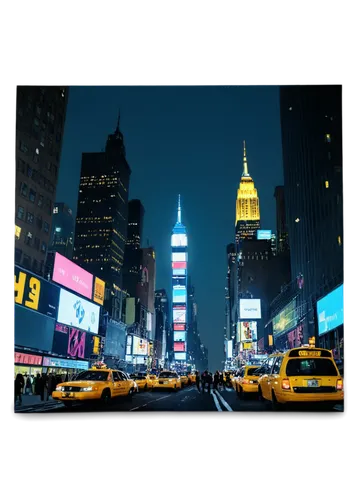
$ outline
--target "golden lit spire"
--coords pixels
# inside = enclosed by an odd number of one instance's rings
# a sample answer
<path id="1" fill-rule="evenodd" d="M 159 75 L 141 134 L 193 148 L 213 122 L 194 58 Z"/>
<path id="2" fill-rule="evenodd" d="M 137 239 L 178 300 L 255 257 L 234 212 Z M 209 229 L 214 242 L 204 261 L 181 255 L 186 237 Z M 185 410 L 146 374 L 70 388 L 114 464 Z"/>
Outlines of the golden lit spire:
<path id="1" fill-rule="evenodd" d="M 243 166 L 244 170 L 243 171 L 243 176 L 249 176 L 248 169 L 247 159 L 246 154 L 246 144 L 244 139 L 243 143 L 244 151 L 243 162 Z"/>

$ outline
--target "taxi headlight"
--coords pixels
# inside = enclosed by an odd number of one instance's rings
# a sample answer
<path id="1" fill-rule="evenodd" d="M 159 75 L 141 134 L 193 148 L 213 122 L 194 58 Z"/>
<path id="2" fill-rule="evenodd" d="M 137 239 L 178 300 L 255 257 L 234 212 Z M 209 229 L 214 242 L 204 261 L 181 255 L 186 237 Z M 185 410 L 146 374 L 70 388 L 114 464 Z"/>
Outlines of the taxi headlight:
<path id="1" fill-rule="evenodd" d="M 64 387 L 62 386 L 56 386 L 56 391 L 64 391 Z"/>
<path id="2" fill-rule="evenodd" d="M 93 390 L 93 387 L 89 386 L 91 387 L 84 387 L 80 388 L 80 392 L 89 392 Z"/>

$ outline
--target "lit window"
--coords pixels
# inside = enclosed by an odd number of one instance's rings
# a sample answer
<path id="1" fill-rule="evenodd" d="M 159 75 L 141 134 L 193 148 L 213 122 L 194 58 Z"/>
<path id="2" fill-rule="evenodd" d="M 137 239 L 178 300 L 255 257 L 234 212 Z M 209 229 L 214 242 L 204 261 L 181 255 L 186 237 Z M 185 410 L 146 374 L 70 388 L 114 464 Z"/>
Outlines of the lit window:
<path id="1" fill-rule="evenodd" d="M 18 209 L 17 214 L 17 218 L 22 219 L 24 219 L 25 212 L 23 207 L 19 206 Z"/>
<path id="2" fill-rule="evenodd" d="M 291 107 L 289 107 L 289 111 L 292 111 L 293 108 Z"/>
<path id="3" fill-rule="evenodd" d="M 328 143 L 332 142 L 331 141 L 331 136 L 330 134 L 326 134 L 325 137 L 325 141 Z"/>
<path id="4" fill-rule="evenodd" d="M 326 179 L 325 184 L 326 189 L 330 188 L 329 187 L 329 181 L 327 180 Z"/>
<path id="5" fill-rule="evenodd" d="M 21 231 L 21 227 L 20 227 L 16 225 L 15 226 L 15 238 L 16 240 L 20 239 Z"/>
<path id="6" fill-rule="evenodd" d="M 295 219 L 296 224 L 297 223 L 301 220 L 297 217 L 296 219 Z"/>
<path id="7" fill-rule="evenodd" d="M 338 243 L 340 247 L 342 245 L 341 236 L 338 236 L 337 240 L 338 238 Z"/>
<path id="8" fill-rule="evenodd" d="M 58 207 L 54 207 L 53 211 L 53 215 L 54 214 L 58 213 Z"/>

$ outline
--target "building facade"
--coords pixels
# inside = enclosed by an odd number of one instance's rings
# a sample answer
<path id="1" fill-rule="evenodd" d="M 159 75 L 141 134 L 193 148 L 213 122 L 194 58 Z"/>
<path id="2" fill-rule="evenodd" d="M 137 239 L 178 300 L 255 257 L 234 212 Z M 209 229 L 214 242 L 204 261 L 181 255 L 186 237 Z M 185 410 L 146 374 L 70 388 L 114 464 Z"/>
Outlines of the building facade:
<path id="1" fill-rule="evenodd" d="M 125 249 L 123 271 L 123 278 L 122 283 L 123 287 L 131 297 L 136 297 L 137 285 L 141 280 L 141 271 L 140 273 L 142 254 L 141 249 L 144 215 L 144 208 L 140 200 L 131 200 L 128 205 L 128 216 L 127 239 Z"/>
<path id="2" fill-rule="evenodd" d="M 288 231 L 286 217 L 286 211 L 284 191 L 284 186 L 276 186 L 274 193 L 274 196 L 276 200 L 276 224 L 277 246 L 277 253 L 281 253 L 285 252 L 289 250 Z"/>
<path id="3" fill-rule="evenodd" d="M 155 333 L 154 356 L 156 362 L 154 367 L 159 368 L 164 367 L 169 368 L 168 364 L 169 360 L 168 359 L 167 346 L 169 345 L 168 340 L 170 328 L 170 317 L 169 302 L 166 290 L 163 289 L 155 291 Z"/>
<path id="4" fill-rule="evenodd" d="M 16 145 L 16 181 L 15 204 L 15 263 L 40 275 L 44 275 L 46 257 L 50 240 L 53 210 L 56 197 L 56 191 L 59 173 L 63 137 L 68 97 L 68 88 L 63 86 L 55 86 L 51 87 L 43 86 L 18 86 L 17 92 Z"/>
<path id="5" fill-rule="evenodd" d="M 50 240 L 46 262 L 46 267 L 45 276 L 51 280 L 54 263 L 55 255 L 56 251 L 71 261 L 72 260 L 73 252 L 74 237 L 75 223 L 72 211 L 66 204 L 56 202 L 54 205 Z"/>

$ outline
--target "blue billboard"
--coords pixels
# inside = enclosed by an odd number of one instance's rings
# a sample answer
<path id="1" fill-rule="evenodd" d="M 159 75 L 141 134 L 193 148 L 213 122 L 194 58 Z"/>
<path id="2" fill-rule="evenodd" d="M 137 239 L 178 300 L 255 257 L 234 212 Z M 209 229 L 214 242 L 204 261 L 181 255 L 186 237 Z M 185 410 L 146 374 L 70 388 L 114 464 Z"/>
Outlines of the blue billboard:
<path id="1" fill-rule="evenodd" d="M 343 284 L 321 299 L 317 303 L 318 331 L 318 333 L 320 336 L 343 324 L 344 320 L 343 311 Z"/>
<path id="2" fill-rule="evenodd" d="M 257 239 L 260 240 L 267 240 L 271 239 L 272 233 L 272 231 L 270 230 L 257 230 Z"/>

